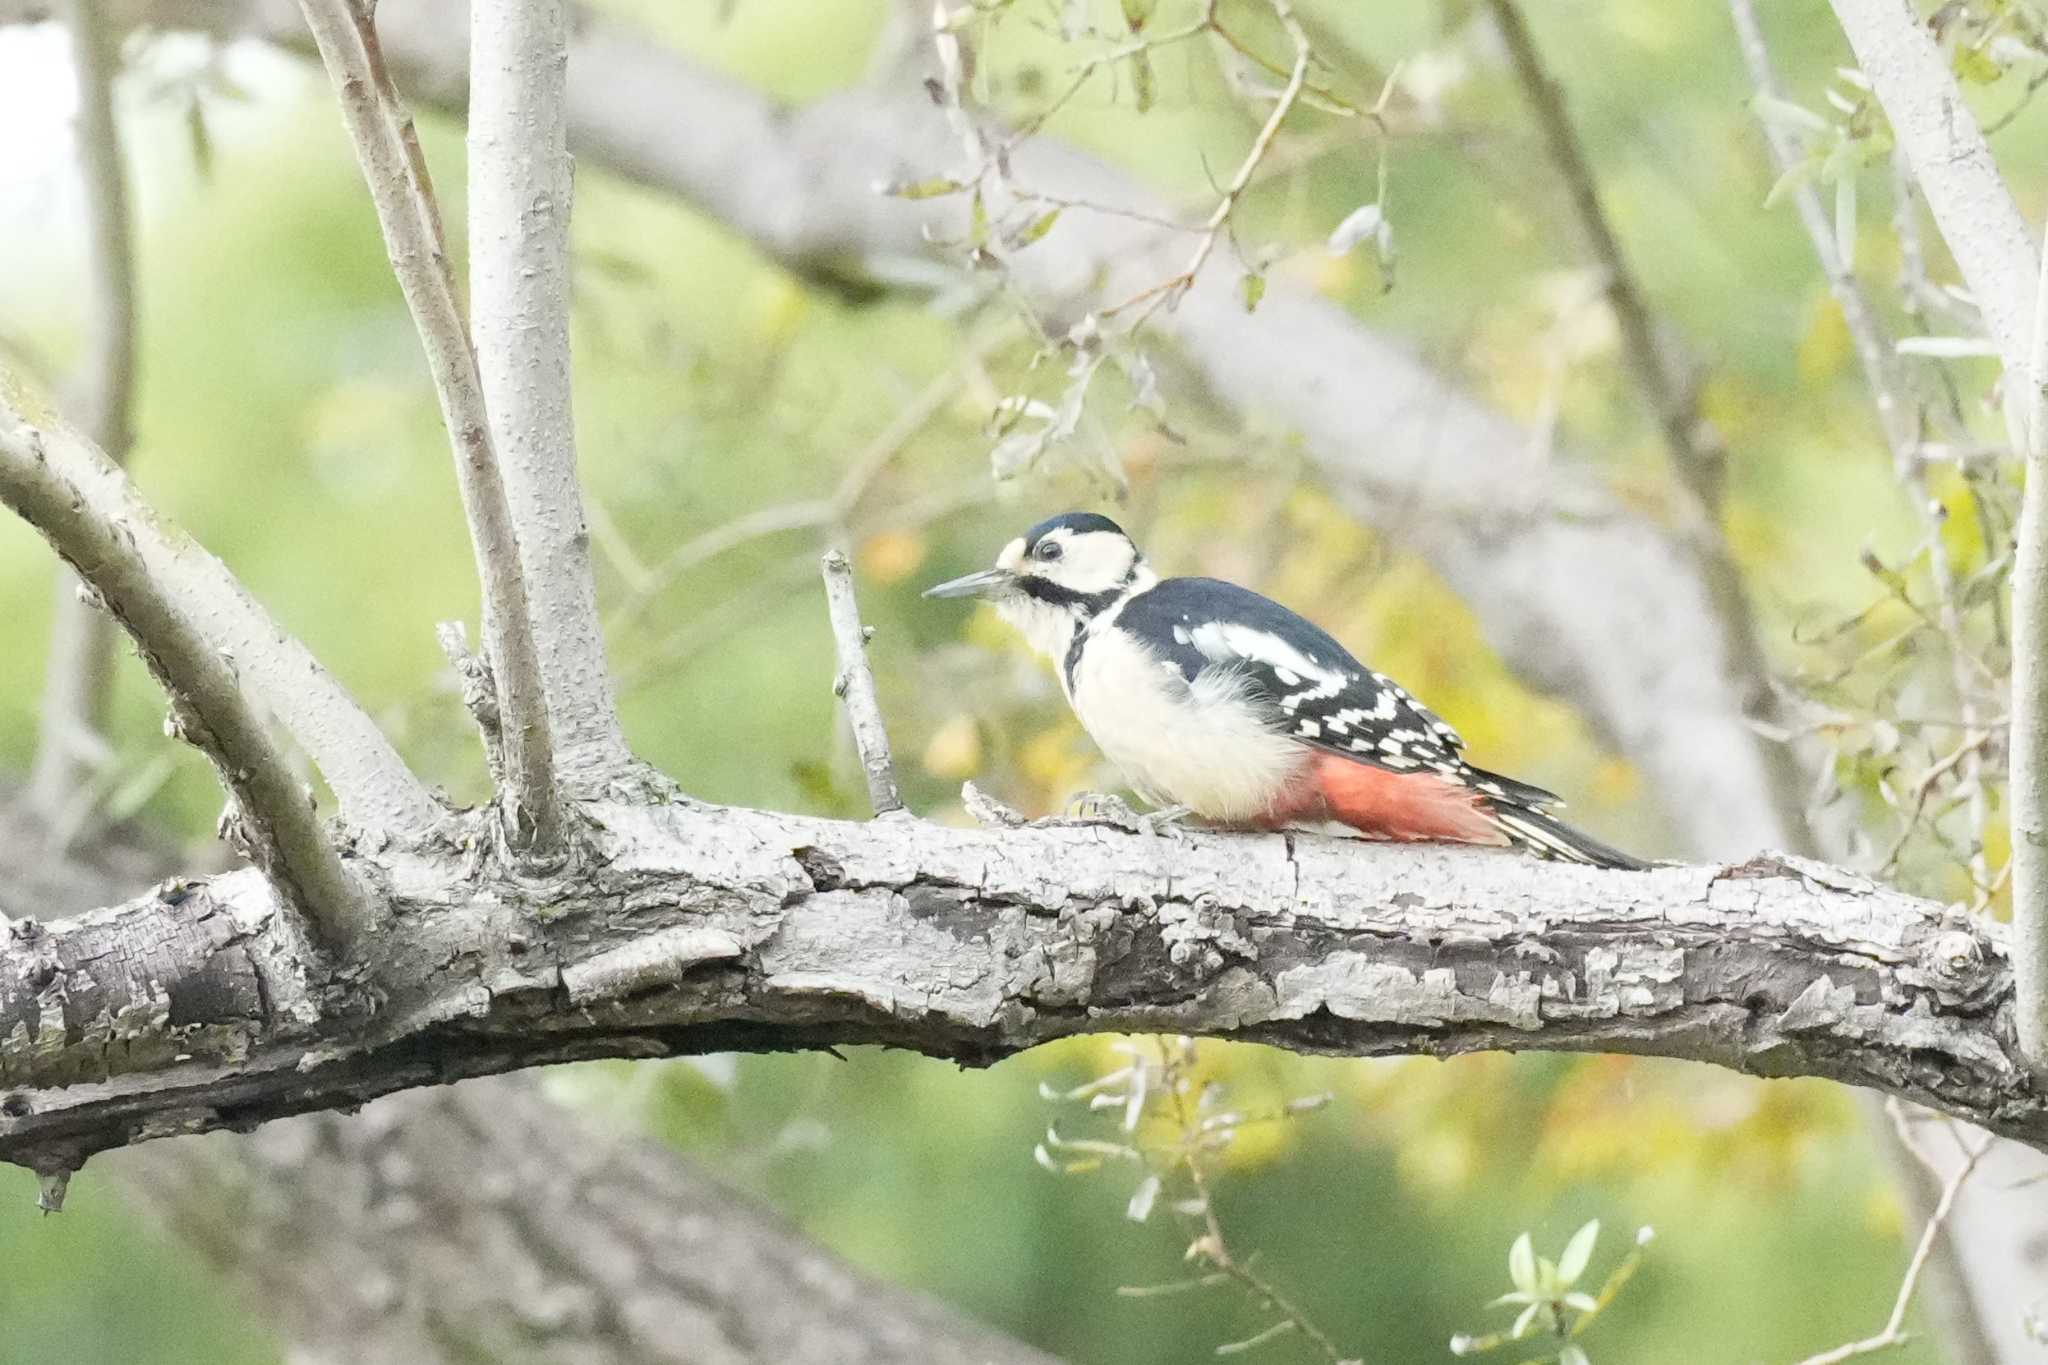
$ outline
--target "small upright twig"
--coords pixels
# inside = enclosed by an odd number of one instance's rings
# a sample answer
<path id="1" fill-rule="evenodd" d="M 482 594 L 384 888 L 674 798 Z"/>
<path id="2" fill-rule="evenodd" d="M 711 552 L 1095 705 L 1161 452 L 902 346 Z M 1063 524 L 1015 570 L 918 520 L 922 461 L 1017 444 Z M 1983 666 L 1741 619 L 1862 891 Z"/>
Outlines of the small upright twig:
<path id="1" fill-rule="evenodd" d="M 0 500 L 41 533 L 135 640 L 142 657 L 172 700 L 170 730 L 210 757 L 233 804 L 223 832 L 243 849 L 330 948 L 345 948 L 367 924 L 366 905 L 321 828 L 310 794 L 272 743 L 262 720 L 243 695 L 233 662 L 184 616 L 154 577 L 128 526 L 104 517 L 49 459 L 42 430 L 0 412 Z"/>
<path id="2" fill-rule="evenodd" d="M 558 781 L 599 785 L 634 764 L 619 723 L 598 610 L 584 504 L 578 476 L 571 394 L 569 227 L 574 186 L 566 140 L 566 79 L 569 7 L 565 0 L 480 0 L 472 5 L 467 187 L 472 338 L 525 577 L 537 659 L 551 723 Z"/>
<path id="3" fill-rule="evenodd" d="M 561 845 L 564 821 L 555 782 L 552 735 L 521 558 L 475 357 L 454 289 L 439 216 L 416 133 L 384 66 L 370 7 L 359 0 L 300 0 L 303 11 L 337 92 L 340 109 L 376 209 L 394 272 L 419 332 L 452 446 L 482 592 L 483 646 L 498 687 L 506 776 L 500 791 L 511 841 L 535 853 L 547 853 Z"/>
<path id="4" fill-rule="evenodd" d="M 883 816 L 902 809 L 887 734 L 880 713 L 873 676 L 866 656 L 866 642 L 871 632 L 861 624 L 853 586 L 850 561 L 842 550 L 826 551 L 821 563 L 829 613 L 835 638 L 839 670 L 834 683 L 834 693 L 842 698 L 866 780 L 874 815 Z"/>
<path id="5" fill-rule="evenodd" d="M 70 0 L 67 11 L 78 97 L 77 152 L 87 223 L 87 302 L 84 357 L 74 378 L 70 405 L 80 426 L 114 464 L 123 464 L 132 441 L 131 410 L 136 370 L 134 267 L 123 150 L 113 110 L 114 45 L 96 0 Z M 87 756 L 105 725 L 115 660 L 113 623 L 80 595 L 77 577 L 60 568 L 54 604 L 49 658 L 45 669 L 37 747 L 25 793 L 26 802 L 54 831 L 76 822 L 69 818 L 92 766 Z"/>

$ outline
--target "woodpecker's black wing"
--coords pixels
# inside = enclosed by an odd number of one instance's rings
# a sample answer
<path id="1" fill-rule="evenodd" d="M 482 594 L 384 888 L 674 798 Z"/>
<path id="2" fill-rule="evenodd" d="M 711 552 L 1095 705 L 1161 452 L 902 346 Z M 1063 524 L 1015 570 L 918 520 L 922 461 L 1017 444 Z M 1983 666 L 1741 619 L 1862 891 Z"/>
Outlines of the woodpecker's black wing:
<path id="1" fill-rule="evenodd" d="M 1171 661 L 1189 683 L 1205 669 L 1227 668 L 1246 676 L 1274 711 L 1274 723 L 1309 745 L 1393 771 L 1432 770 L 1518 804 L 1556 804 L 1559 798 L 1541 789 L 1469 767 L 1462 757 L 1463 740 L 1456 730 L 1389 678 L 1366 667 L 1325 631 L 1270 598 L 1221 580 L 1193 577 L 1167 579 L 1128 600 L 1115 622 Z"/>

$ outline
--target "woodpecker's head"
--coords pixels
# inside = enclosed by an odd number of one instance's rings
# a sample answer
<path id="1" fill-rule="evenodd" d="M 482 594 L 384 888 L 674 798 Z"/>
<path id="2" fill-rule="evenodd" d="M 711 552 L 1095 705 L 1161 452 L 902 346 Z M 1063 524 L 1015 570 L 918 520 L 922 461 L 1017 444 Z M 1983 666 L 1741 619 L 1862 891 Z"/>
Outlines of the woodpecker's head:
<path id="1" fill-rule="evenodd" d="M 1107 609 L 1127 595 L 1150 587 L 1158 580 L 1129 536 L 1113 521 L 1097 513 L 1072 512 L 1044 520 L 1004 547 L 993 568 L 939 584 L 925 591 L 925 597 L 979 597 L 989 600 L 999 614 L 1023 631 L 1043 653 L 1062 653 L 1075 625 Z"/>

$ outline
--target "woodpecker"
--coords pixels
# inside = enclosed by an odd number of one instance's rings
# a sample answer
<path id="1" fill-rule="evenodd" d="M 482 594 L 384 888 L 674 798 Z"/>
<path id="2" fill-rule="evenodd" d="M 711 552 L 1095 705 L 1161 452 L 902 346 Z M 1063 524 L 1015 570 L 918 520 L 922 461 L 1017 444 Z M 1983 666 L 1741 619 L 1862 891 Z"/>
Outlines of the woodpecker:
<path id="1" fill-rule="evenodd" d="M 1546 858 L 1635 870 L 1647 865 L 1566 825 L 1548 812 L 1562 802 L 1549 791 L 1468 764 L 1461 735 L 1394 681 L 1360 663 L 1326 632 L 1278 603 L 1229 582 L 1203 577 L 1160 578 L 1114 520 L 1076 511 L 1044 520 L 1004 547 L 993 568 L 933 586 L 925 597 L 982 597 L 1056 667 L 1065 697 L 1093 740 L 1145 801 L 1225 825 L 1254 828 L 1313 827 L 1333 822 L 1369 839 L 1436 840 L 1521 848 Z"/>

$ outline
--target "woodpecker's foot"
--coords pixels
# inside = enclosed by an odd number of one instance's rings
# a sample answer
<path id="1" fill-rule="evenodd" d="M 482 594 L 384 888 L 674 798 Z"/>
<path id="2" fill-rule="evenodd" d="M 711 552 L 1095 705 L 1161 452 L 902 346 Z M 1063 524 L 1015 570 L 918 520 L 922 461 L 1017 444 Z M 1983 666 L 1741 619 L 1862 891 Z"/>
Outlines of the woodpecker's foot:
<path id="1" fill-rule="evenodd" d="M 1104 824 L 1143 834 L 1149 837 L 1155 836 L 1177 824 L 1192 813 L 1188 807 L 1176 805 L 1146 812 L 1137 811 L 1114 793 L 1086 792 L 1075 796 L 1068 804 L 1069 819 L 1082 823 Z"/>

